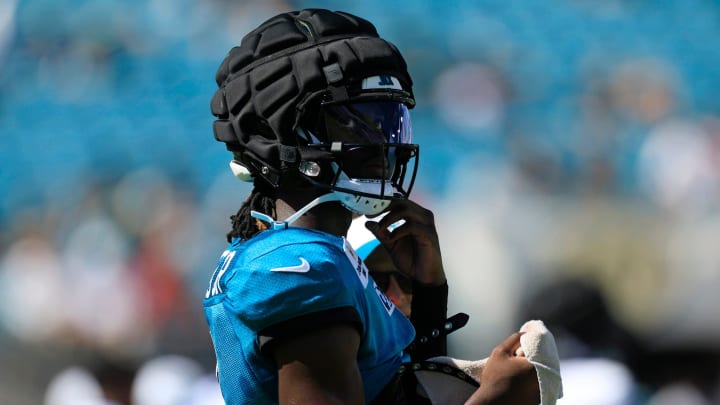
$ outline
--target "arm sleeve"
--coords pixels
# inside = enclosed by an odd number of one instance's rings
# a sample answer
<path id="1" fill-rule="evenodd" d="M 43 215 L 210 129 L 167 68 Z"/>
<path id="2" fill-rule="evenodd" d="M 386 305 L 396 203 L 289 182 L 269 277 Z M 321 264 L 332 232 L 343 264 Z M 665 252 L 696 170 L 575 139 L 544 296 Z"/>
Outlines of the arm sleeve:
<path id="1" fill-rule="evenodd" d="M 423 360 L 428 358 L 447 354 L 447 333 L 444 328 L 444 324 L 447 318 L 448 288 L 447 282 L 440 286 L 428 286 L 414 281 L 413 288 L 413 293 L 411 321 L 416 330 L 416 338 L 408 349 L 410 355 L 413 361 Z"/>

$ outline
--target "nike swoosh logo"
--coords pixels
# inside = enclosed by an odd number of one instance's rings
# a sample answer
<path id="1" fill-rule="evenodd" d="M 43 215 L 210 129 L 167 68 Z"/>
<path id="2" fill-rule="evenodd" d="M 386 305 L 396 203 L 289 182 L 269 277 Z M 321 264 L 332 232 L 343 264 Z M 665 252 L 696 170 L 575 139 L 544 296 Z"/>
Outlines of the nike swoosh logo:
<path id="1" fill-rule="evenodd" d="M 277 272 L 285 272 L 304 273 L 310 271 L 310 266 L 308 262 L 304 257 L 300 257 L 301 263 L 300 265 L 284 267 L 279 267 L 270 269 L 270 271 Z"/>

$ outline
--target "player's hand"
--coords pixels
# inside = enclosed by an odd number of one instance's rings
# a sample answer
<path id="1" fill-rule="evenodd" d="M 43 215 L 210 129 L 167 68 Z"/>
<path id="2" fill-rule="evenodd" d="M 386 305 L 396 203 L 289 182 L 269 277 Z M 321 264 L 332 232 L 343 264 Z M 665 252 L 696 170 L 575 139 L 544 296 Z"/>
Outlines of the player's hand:
<path id="1" fill-rule="evenodd" d="M 466 403 L 466 405 L 472 404 L 491 405 L 536 405 L 540 403 L 540 392 L 537 374 L 533 365 L 522 355 L 516 355 L 517 350 L 520 346 L 520 339 L 521 333 L 514 333 L 494 348 L 481 374 L 480 387 Z"/>
<path id="2" fill-rule="evenodd" d="M 391 203 L 386 215 L 378 222 L 368 221 L 366 226 L 389 252 L 398 270 L 407 274 L 421 283 L 431 285 L 443 285 L 446 281 L 437 232 L 432 211 L 424 208 L 410 200 L 398 200 Z M 405 220 L 403 224 L 390 231 L 388 227 L 401 220 Z"/>

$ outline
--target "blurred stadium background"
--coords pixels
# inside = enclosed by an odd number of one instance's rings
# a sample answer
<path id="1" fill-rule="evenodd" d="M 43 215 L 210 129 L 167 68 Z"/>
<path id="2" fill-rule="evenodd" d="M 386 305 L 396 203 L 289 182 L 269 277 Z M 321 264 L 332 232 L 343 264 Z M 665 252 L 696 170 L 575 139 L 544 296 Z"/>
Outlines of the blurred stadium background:
<path id="1" fill-rule="evenodd" d="M 214 404 L 212 382 L 196 378 L 213 374 L 214 359 L 200 304 L 208 279 L 222 249 L 230 215 L 238 208 L 250 188 L 231 177 L 223 145 L 213 140 L 209 107 L 216 69 L 226 52 L 249 30 L 276 13 L 306 7 L 341 9 L 367 18 L 404 53 L 416 83 L 417 108 L 413 110 L 414 136 L 423 151 L 415 198 L 436 212 L 451 291 L 451 312 L 469 312 L 470 324 L 450 337 L 452 355 L 479 359 L 530 316 L 552 318 L 562 357 L 600 356 L 628 364 L 636 347 L 657 354 L 630 368 L 634 382 L 645 383 L 641 404 L 667 382 L 692 380 L 689 390 L 664 395 L 676 404 L 718 403 L 718 352 L 720 348 L 720 111 L 720 4 L 712 0 L 476 0 L 394 2 L 373 0 L 352 2 L 257 0 L 0 0 L 0 405 L 46 404 L 51 390 L 56 399 L 98 389 L 86 377 L 91 374 L 117 400 L 134 396 L 134 404 Z M 160 371 L 141 388 L 137 378 L 153 360 L 176 372 Z M 580 281 L 598 296 L 593 302 L 576 287 L 563 288 L 567 280 Z M 211 390 L 190 402 L 187 387 L 200 385 Z M 76 382 L 70 395 L 58 382 L 59 375 Z M 648 376 L 647 368 L 662 369 L 664 376 Z"/>

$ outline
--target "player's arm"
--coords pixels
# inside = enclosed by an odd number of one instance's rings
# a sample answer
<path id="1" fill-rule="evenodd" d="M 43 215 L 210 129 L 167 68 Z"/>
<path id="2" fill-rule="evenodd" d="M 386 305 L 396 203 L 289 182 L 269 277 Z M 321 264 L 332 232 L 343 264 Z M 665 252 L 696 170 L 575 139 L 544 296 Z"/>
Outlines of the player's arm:
<path id="1" fill-rule="evenodd" d="M 465 324 L 452 322 L 454 328 L 448 331 L 445 327 L 447 317 L 448 289 L 441 254 L 440 245 L 433 212 L 410 200 L 393 201 L 384 217 L 376 224 L 369 220 L 366 225 L 388 251 L 397 269 L 413 278 L 413 294 L 411 315 L 410 319 L 417 332 L 415 342 L 408 350 L 413 360 L 423 360 L 428 358 L 447 354 L 446 334 Z M 395 225 L 401 220 L 405 222 L 390 230 L 391 225 Z"/>
<path id="2" fill-rule="evenodd" d="M 272 353 L 278 367 L 279 383 L 279 404 L 365 404 L 361 377 L 356 361 L 360 338 L 357 328 L 348 323 L 335 323 L 294 337 L 277 340 L 272 347 Z"/>

